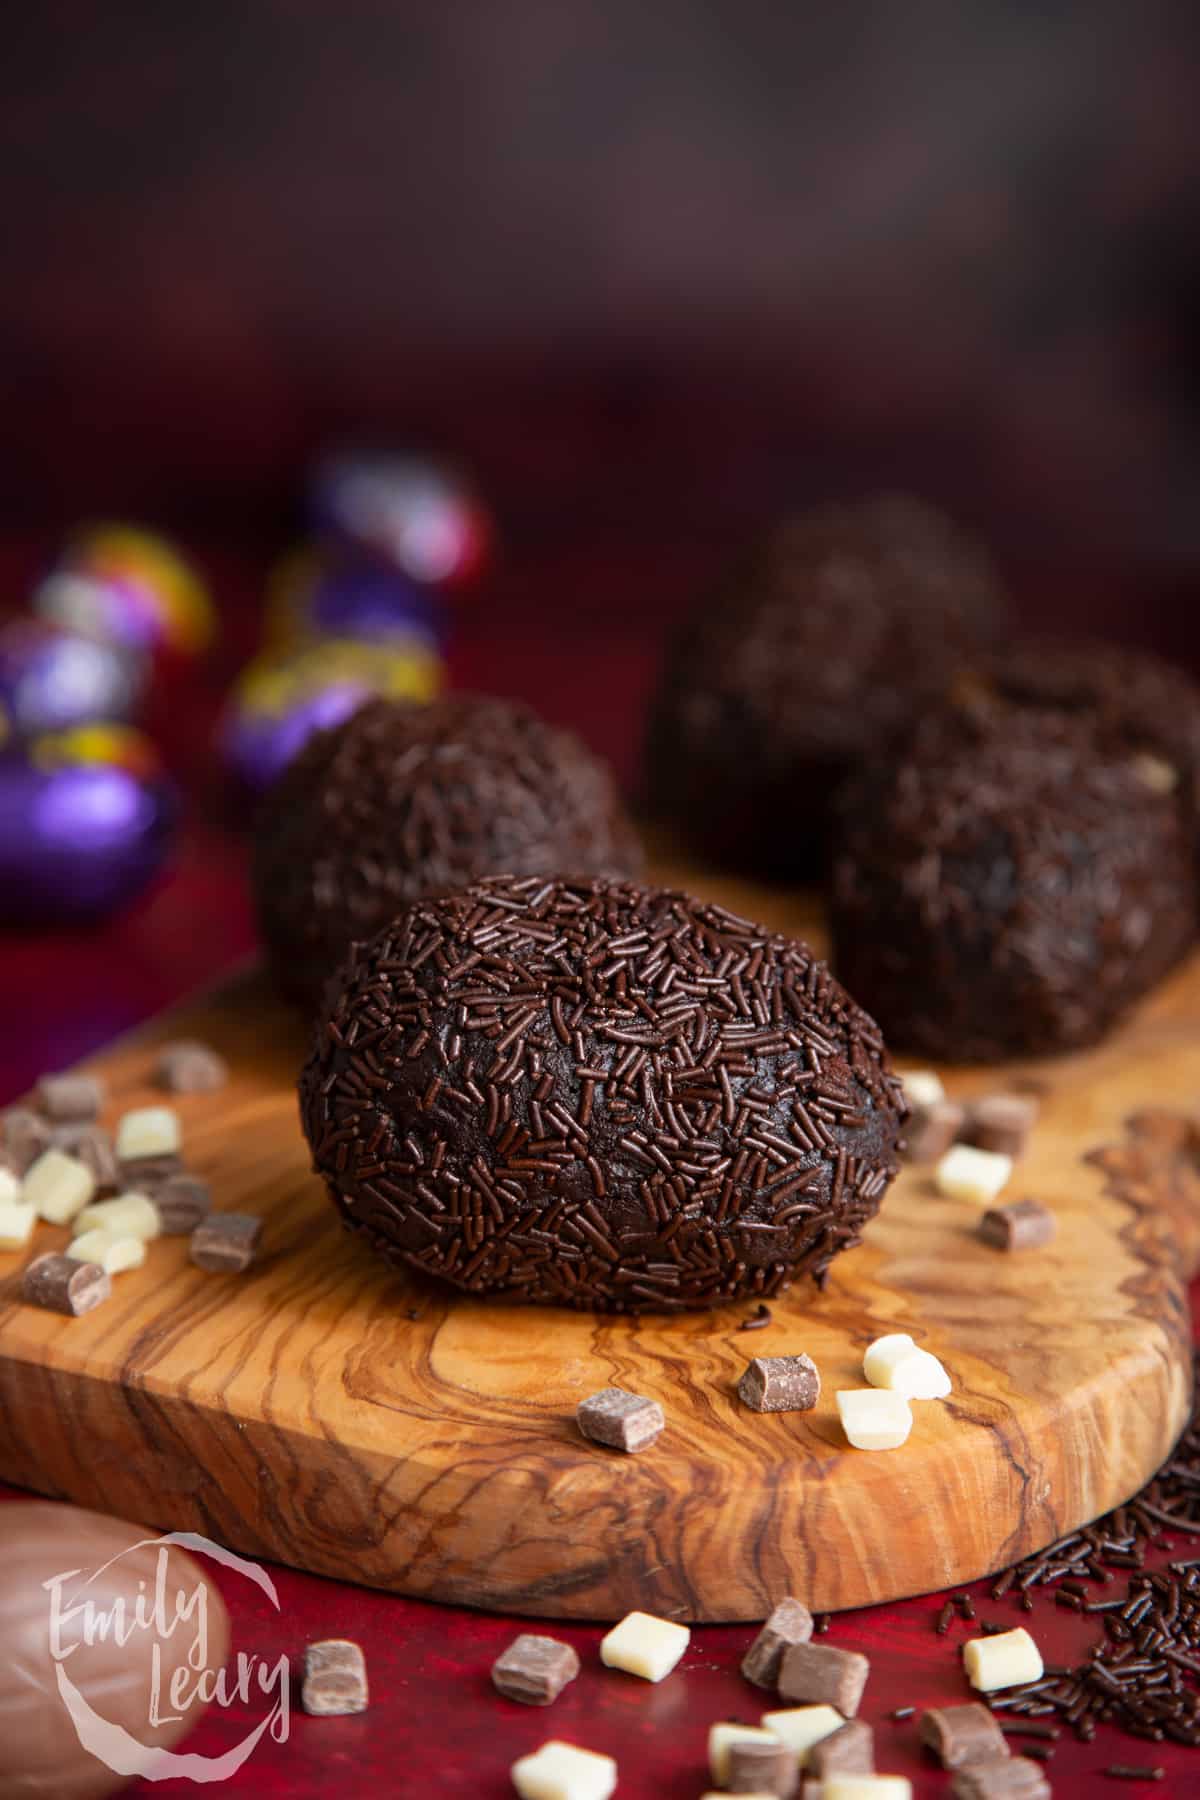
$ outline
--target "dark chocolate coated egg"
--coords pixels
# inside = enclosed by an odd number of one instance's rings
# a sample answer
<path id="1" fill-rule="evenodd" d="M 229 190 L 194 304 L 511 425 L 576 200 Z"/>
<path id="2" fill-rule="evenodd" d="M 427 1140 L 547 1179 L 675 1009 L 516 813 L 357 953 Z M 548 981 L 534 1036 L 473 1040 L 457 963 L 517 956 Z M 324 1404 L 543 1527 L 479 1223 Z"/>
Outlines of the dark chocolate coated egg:
<path id="1" fill-rule="evenodd" d="M 301 1113 L 316 1165 L 345 1221 L 378 1252 L 482 1295 L 613 1311 L 672 1310 L 779 1292 L 801 1271 L 821 1279 L 834 1255 L 856 1242 L 894 1175 L 905 1106 L 877 1028 L 807 947 L 680 893 L 619 882 L 500 876 L 410 906 L 348 959 L 300 1080 Z"/>

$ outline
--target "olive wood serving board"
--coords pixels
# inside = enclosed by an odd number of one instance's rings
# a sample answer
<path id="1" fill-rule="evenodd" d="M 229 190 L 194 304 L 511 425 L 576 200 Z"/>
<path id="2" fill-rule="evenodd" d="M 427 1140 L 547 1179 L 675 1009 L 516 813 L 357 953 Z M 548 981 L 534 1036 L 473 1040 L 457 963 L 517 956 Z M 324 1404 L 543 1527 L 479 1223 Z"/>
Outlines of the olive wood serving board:
<path id="1" fill-rule="evenodd" d="M 1042 1198 L 1060 1217 L 1054 1246 L 1009 1256 L 977 1241 L 974 1209 L 936 1197 L 925 1170 L 906 1168 L 859 1248 L 837 1260 L 822 1296 L 805 1281 L 776 1302 L 767 1328 L 743 1333 L 748 1302 L 702 1314 L 631 1319 L 479 1304 L 384 1267 L 341 1228 L 309 1166 L 292 1089 L 303 1033 L 253 971 L 92 1058 L 112 1089 L 109 1114 L 162 1097 L 147 1085 L 155 1043 L 201 1036 L 229 1058 L 233 1079 L 221 1094 L 181 1098 L 188 1163 L 211 1178 L 219 1207 L 263 1215 L 265 1254 L 247 1276 L 205 1274 L 189 1264 L 185 1239 L 157 1240 L 143 1269 L 117 1278 L 110 1303 L 76 1321 L 19 1304 L 20 1254 L 0 1253 L 0 1478 L 160 1527 L 197 1530 L 245 1553 L 416 1596 L 550 1617 L 610 1619 L 633 1607 L 689 1620 L 757 1620 L 787 1591 L 826 1611 L 941 1589 L 1002 1567 L 1128 1498 L 1164 1460 L 1189 1411 L 1191 1363 L 1185 1282 L 1200 1257 L 1200 1153 L 1184 1119 L 1200 1095 L 1200 961 L 1194 959 L 1099 1050 L 1049 1064 L 947 1074 L 951 1091 L 967 1095 L 1017 1079 L 1041 1085 L 1044 1114 L 1009 1193 Z M 905 1329 L 945 1360 L 955 1387 L 948 1403 L 917 1403 L 909 1444 L 888 1454 L 848 1449 L 837 1421 L 835 1390 L 860 1385 L 862 1349 L 878 1334 Z M 651 1450 L 630 1458 L 583 1442 L 573 1422 L 578 1400 L 610 1383 L 660 1399 L 668 1428 Z M 754 1415 L 733 1389 L 749 1357 L 805 1350 L 824 1378 L 820 1405 L 808 1415 Z M 814 903 L 659 859 L 655 875 L 821 944 Z M 40 1226 L 34 1251 L 60 1246 L 66 1233 Z"/>

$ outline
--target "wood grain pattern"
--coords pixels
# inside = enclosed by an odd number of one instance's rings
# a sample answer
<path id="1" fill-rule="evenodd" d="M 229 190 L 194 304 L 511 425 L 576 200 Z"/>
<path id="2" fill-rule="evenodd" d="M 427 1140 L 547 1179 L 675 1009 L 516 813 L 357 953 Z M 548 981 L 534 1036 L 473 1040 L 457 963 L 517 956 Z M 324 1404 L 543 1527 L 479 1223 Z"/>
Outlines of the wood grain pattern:
<path id="1" fill-rule="evenodd" d="M 223 1094 L 181 1099 L 189 1161 L 212 1178 L 220 1206 L 264 1216 L 266 1254 L 249 1277 L 208 1276 L 190 1266 L 183 1239 L 156 1242 L 145 1269 L 119 1278 L 109 1306 L 71 1322 L 17 1304 L 20 1256 L 0 1254 L 0 1478 L 154 1524 L 199 1530 L 238 1549 L 337 1577 L 442 1600 L 547 1616 L 608 1619 L 634 1606 L 685 1619 L 758 1619 L 783 1590 L 830 1610 L 946 1587 L 1002 1566 L 1129 1496 L 1164 1458 L 1187 1414 L 1191 1368 L 1183 1278 L 1200 1257 L 1200 1166 L 1194 1136 L 1179 1120 L 1200 1090 L 1200 963 L 1191 963 L 1102 1049 L 1008 1074 L 1044 1083 L 1044 1117 L 1012 1191 L 1045 1199 L 1061 1218 L 1057 1244 L 1035 1255 L 1006 1257 L 974 1239 L 971 1211 L 934 1195 L 924 1172 L 906 1169 L 860 1248 L 837 1261 L 824 1296 L 804 1286 L 773 1305 L 773 1324 L 751 1335 L 738 1331 L 746 1303 L 713 1313 L 633 1320 L 481 1305 L 385 1269 L 342 1231 L 309 1169 L 291 1083 L 303 1046 L 296 1025 L 253 972 L 95 1058 L 113 1089 L 112 1113 L 147 1100 L 153 1044 L 180 1034 L 203 1036 L 230 1058 L 233 1082 Z M 861 1350 L 876 1334 L 906 1329 L 945 1360 L 955 1382 L 949 1403 L 922 1405 L 905 1449 L 875 1456 L 845 1448 L 833 1393 L 861 1383 Z M 669 1427 L 651 1452 L 629 1459 L 582 1442 L 572 1421 L 578 1399 L 611 1383 L 661 1399 Z M 804 1349 L 818 1362 L 825 1392 L 812 1415 L 752 1415 L 732 1391 L 749 1357 Z M 659 861 L 657 873 L 770 923 L 821 939 L 811 903 Z M 996 1071 L 948 1075 L 961 1094 L 996 1086 Z M 57 1247 L 66 1234 L 42 1227 L 36 1249 Z"/>

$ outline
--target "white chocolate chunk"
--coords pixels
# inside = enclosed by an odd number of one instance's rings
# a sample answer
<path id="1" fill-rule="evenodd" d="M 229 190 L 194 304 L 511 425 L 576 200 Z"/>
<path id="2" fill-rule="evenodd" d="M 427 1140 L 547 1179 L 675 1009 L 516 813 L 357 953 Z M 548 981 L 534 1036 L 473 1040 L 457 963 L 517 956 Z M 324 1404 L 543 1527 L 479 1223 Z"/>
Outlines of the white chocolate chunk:
<path id="1" fill-rule="evenodd" d="M 511 1778 L 520 1800 L 609 1800 L 617 1785 L 617 1764 L 613 1758 L 581 1749 L 560 1740 L 549 1740 L 535 1753 L 521 1758 L 511 1766 Z"/>
<path id="2" fill-rule="evenodd" d="M 933 1173 L 938 1191 L 946 1197 L 985 1207 L 990 1207 L 1011 1178 L 1014 1166 L 1012 1157 L 963 1144 L 956 1144 L 942 1156 Z"/>
<path id="3" fill-rule="evenodd" d="M 37 1219 L 37 1209 L 20 1198 L 5 1198 L 0 1195 L 0 1251 L 17 1250 L 24 1248 L 31 1239 Z"/>
<path id="4" fill-rule="evenodd" d="M 863 1370 L 865 1378 L 872 1386 L 884 1388 L 891 1386 L 888 1376 L 893 1360 L 915 1348 L 914 1340 L 908 1334 L 894 1333 L 882 1336 L 872 1341 L 864 1353 Z"/>
<path id="5" fill-rule="evenodd" d="M 725 1787 L 729 1778 L 729 1755 L 731 1744 L 747 1741 L 760 1741 L 775 1744 L 780 1740 L 771 1730 L 729 1723 L 716 1723 L 710 1729 L 708 1743 L 709 1768 L 712 1778 L 718 1787 Z"/>
<path id="6" fill-rule="evenodd" d="M 946 1397 L 951 1391 L 952 1384 L 941 1362 L 929 1352 L 916 1346 L 906 1334 L 893 1334 L 876 1340 L 867 1350 L 864 1357 L 864 1374 L 872 1387 L 899 1392 L 911 1399 L 936 1399 Z"/>
<path id="7" fill-rule="evenodd" d="M 110 1199 L 91 1203 L 79 1214 L 76 1224 L 76 1232 L 82 1233 L 98 1227 L 119 1236 L 127 1235 L 149 1240 L 161 1235 L 161 1220 L 156 1206 L 147 1196 L 134 1192 L 129 1192 Z"/>
<path id="8" fill-rule="evenodd" d="M 836 1392 L 836 1400 L 843 1428 L 852 1447 L 865 1450 L 885 1450 L 899 1447 L 906 1442 L 912 1428 L 912 1415 L 908 1400 L 904 1395 L 890 1390 L 868 1388 Z"/>
<path id="9" fill-rule="evenodd" d="M 988 1692 L 1042 1679 L 1044 1670 L 1043 1659 L 1034 1640 L 1025 1628 L 1019 1627 L 1006 1633 L 969 1640 L 963 1647 L 964 1666 L 970 1684 L 979 1691 Z"/>
<path id="10" fill-rule="evenodd" d="M 120 1234 L 98 1227 L 84 1233 L 70 1242 L 65 1254 L 74 1261 L 95 1263 L 110 1276 L 143 1265 L 146 1255 L 145 1242 L 141 1238 L 128 1234 Z"/>
<path id="11" fill-rule="evenodd" d="M 601 1659 L 606 1666 L 617 1668 L 652 1682 L 659 1682 L 676 1667 L 688 1646 L 690 1635 L 688 1627 L 638 1611 L 630 1613 L 603 1638 L 600 1648 Z"/>
<path id="12" fill-rule="evenodd" d="M 153 1106 L 134 1110 L 123 1115 L 117 1127 L 115 1149 L 118 1160 L 123 1161 L 177 1154 L 181 1149 L 182 1133 L 178 1114 L 169 1107 Z"/>
<path id="13" fill-rule="evenodd" d="M 918 1070 L 905 1073 L 901 1078 L 905 1097 L 910 1107 L 914 1112 L 929 1108 L 946 1100 L 945 1089 L 938 1075 L 934 1071 Z"/>
<path id="14" fill-rule="evenodd" d="M 893 1775 L 842 1774 L 826 1776 L 820 1790 L 822 1800 L 912 1800 L 912 1786 L 909 1778 Z"/>
<path id="15" fill-rule="evenodd" d="M 22 1201 L 22 1181 L 12 1170 L 0 1165 L 0 1204 L 15 1204 Z"/>
<path id="16" fill-rule="evenodd" d="M 784 1743 L 796 1754 L 801 1768 L 805 1766 L 808 1754 L 814 1745 L 843 1726 L 845 1720 L 837 1710 L 828 1704 L 817 1704 L 763 1713 L 761 1725 Z"/>
<path id="17" fill-rule="evenodd" d="M 27 1204 L 32 1204 L 40 1217 L 50 1223 L 60 1225 L 70 1223 L 92 1199 L 96 1184 L 92 1171 L 80 1160 L 55 1147 L 44 1151 L 26 1172 L 23 1187 L 23 1197 Z"/>

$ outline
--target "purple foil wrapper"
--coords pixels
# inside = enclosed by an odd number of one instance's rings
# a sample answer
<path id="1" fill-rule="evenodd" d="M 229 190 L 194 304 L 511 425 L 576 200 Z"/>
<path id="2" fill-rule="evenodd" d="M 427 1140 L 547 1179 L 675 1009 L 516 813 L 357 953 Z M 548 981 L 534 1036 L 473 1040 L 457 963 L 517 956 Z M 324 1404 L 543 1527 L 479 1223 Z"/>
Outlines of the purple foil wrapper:
<path id="1" fill-rule="evenodd" d="M 84 919 L 105 915 L 135 895 L 160 867 L 171 840 L 176 810 L 173 793 L 165 778 L 107 762 L 75 762 L 41 768 L 17 747 L 0 752 L 0 923 L 36 923 Z"/>
<path id="2" fill-rule="evenodd" d="M 325 560 L 313 553 L 296 558 L 294 574 L 279 584 L 274 603 L 276 626 L 282 641 L 302 637 L 331 637 L 386 644 L 399 639 L 406 646 L 418 640 L 435 653 L 444 645 L 449 630 L 445 608 L 435 596 L 399 571 L 368 564 Z"/>
<path id="3" fill-rule="evenodd" d="M 244 672 L 233 693 L 221 729 L 221 748 L 235 775 L 252 790 L 262 790 L 276 778 L 314 732 L 339 724 L 374 694 L 415 701 L 429 701 L 441 687 L 442 662 L 425 639 L 411 636 L 377 644 L 344 638 L 322 638 L 261 657 Z"/>
<path id="4" fill-rule="evenodd" d="M 310 491 L 311 513 L 319 529 L 429 587 L 450 584 L 476 571 L 484 558 L 490 535 L 488 519 L 468 486 L 450 469 L 427 459 L 397 454 L 360 453 L 329 457 L 314 470 Z"/>
<path id="5" fill-rule="evenodd" d="M 15 618 L 0 626 L 0 741 L 9 736 L 28 739 L 46 732 L 57 732 L 95 721 L 127 721 L 134 713 L 144 688 L 145 665 L 138 657 L 116 647 L 37 620 Z"/>

